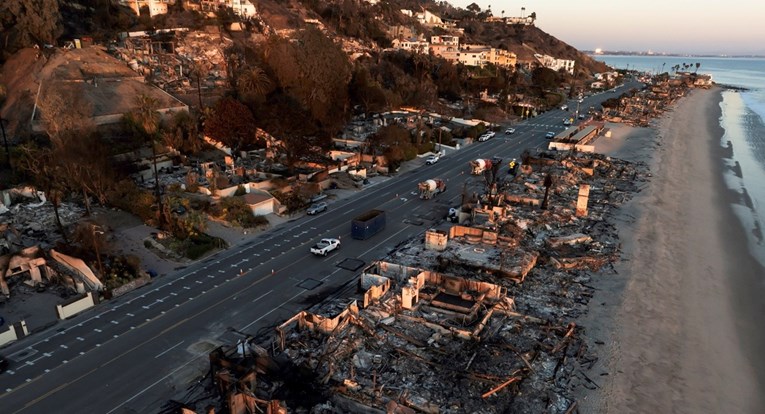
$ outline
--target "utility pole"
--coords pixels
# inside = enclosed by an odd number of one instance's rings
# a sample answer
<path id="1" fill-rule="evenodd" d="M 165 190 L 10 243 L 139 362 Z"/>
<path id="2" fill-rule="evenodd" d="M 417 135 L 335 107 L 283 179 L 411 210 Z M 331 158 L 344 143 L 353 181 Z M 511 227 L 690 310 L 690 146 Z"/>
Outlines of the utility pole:
<path id="1" fill-rule="evenodd" d="M 102 235 L 106 233 L 103 231 L 96 231 L 96 227 L 100 227 L 98 225 L 94 224 L 91 225 L 92 233 L 92 239 L 94 248 L 96 252 L 98 267 L 99 265 L 99 272 L 102 277 L 104 276 L 102 264 L 98 247 L 98 242 L 96 239 L 96 234 Z"/>
<path id="2" fill-rule="evenodd" d="M 6 161 L 8 168 L 12 170 L 10 159 L 10 152 L 8 143 L 5 130 L 3 124 L 6 120 L 1 117 L 0 118 L 0 129 L 2 132 L 4 143 L 4 147 L 5 151 Z"/>

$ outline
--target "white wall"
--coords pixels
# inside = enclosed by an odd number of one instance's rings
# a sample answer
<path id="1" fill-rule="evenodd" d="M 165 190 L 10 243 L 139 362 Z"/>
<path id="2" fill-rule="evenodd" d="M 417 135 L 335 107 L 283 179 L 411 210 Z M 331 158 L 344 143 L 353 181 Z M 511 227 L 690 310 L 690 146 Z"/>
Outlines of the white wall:
<path id="1" fill-rule="evenodd" d="M 60 319 L 66 319 L 75 315 L 96 305 L 92 292 L 88 292 L 83 298 L 70 303 L 65 305 L 56 305 L 58 315 Z"/>

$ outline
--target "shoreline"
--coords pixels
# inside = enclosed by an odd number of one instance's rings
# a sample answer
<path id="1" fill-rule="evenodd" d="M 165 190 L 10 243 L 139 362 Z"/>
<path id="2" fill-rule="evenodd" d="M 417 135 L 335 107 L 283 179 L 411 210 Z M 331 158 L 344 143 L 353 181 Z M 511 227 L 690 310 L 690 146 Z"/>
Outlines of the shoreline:
<path id="1" fill-rule="evenodd" d="M 725 187 L 724 178 L 726 148 L 720 146 L 724 131 L 720 125 L 722 87 L 705 91 L 695 91 L 679 102 L 652 128 L 631 128 L 620 126 L 623 145 L 609 145 L 605 152 L 620 159 L 625 154 L 649 163 L 653 177 L 647 187 L 611 218 L 616 222 L 622 244 L 622 260 L 615 265 L 613 274 L 595 274 L 597 292 L 591 302 L 591 311 L 583 322 L 591 345 L 602 357 L 588 374 L 601 377 L 601 389 L 581 394 L 579 401 L 584 412 L 764 412 L 765 357 L 758 355 L 765 345 L 765 330 L 757 317 L 765 314 L 761 265 L 749 253 L 744 229 L 730 205 L 735 202 Z"/>

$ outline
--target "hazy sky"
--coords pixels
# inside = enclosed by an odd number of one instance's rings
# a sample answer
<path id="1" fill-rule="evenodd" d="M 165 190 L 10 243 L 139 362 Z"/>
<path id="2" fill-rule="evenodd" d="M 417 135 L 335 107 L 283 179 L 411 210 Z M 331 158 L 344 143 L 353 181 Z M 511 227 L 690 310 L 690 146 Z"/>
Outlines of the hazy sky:
<path id="1" fill-rule="evenodd" d="M 525 16 L 536 11 L 538 27 L 580 50 L 592 50 L 599 48 L 606 50 L 647 51 L 674 53 L 751 54 L 765 55 L 765 0 L 551 0 L 480 0 L 475 2 L 484 10 L 490 7 L 495 16 L 501 16 L 501 10 L 505 11 L 504 17 L 521 15 L 521 7 L 525 7 Z M 450 0 L 450 4 L 465 8 L 472 0 Z"/>

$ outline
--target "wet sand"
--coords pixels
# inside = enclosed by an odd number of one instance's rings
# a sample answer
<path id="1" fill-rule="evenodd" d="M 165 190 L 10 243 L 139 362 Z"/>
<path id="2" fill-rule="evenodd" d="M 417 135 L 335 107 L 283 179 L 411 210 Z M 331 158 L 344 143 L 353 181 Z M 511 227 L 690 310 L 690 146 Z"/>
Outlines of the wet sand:
<path id="1" fill-rule="evenodd" d="M 749 255 L 743 230 L 729 204 L 738 202 L 723 185 L 724 150 L 719 143 L 724 131 L 720 127 L 720 89 L 694 91 L 661 119 L 657 129 L 616 126 L 613 139 L 602 138 L 595 146 L 616 157 L 649 162 L 653 176 L 650 182 L 616 217 L 623 249 L 622 261 L 615 266 L 616 274 L 599 276 L 598 289 L 591 303 L 592 311 L 582 323 L 600 357 L 599 363 L 587 374 L 601 385 L 597 390 L 583 392 L 579 400 L 583 412 L 624 413 L 765 413 L 765 357 L 761 355 L 765 345 L 765 270 Z"/>

